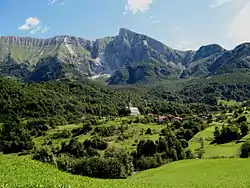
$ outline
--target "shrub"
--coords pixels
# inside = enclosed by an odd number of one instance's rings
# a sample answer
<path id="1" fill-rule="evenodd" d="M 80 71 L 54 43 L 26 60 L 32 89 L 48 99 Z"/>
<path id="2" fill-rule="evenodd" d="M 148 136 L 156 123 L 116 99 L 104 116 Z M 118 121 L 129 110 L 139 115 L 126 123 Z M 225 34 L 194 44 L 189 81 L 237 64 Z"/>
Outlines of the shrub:
<path id="1" fill-rule="evenodd" d="M 47 131 L 49 128 L 46 120 L 44 119 L 30 119 L 32 120 L 28 120 L 27 123 L 27 128 L 30 129 L 34 128 L 38 130 Z"/>
<path id="2" fill-rule="evenodd" d="M 148 128 L 145 133 L 147 135 L 152 135 L 152 132 L 150 128 Z"/>
<path id="3" fill-rule="evenodd" d="M 45 147 L 43 149 L 42 147 L 39 151 L 38 149 L 33 156 L 33 159 L 36 160 L 40 161 L 44 163 L 48 163 L 51 164 L 56 165 L 56 159 L 54 155 L 50 150 L 49 148 Z"/>
<path id="4" fill-rule="evenodd" d="M 0 151 L 2 151 L 4 153 L 13 153 L 22 152 L 26 150 L 30 150 L 34 148 L 35 145 L 33 141 L 32 140 L 31 136 L 25 128 L 20 122 L 21 121 L 17 120 L 16 121 L 5 123 L 2 128 L 0 135 Z"/>
<path id="5" fill-rule="evenodd" d="M 90 148 L 90 147 L 94 149 L 103 150 L 107 149 L 108 145 L 108 143 L 101 139 L 97 138 L 96 138 L 92 140 L 88 140 L 88 139 L 83 142 L 85 143 L 83 143 L 85 148 Z"/>
<path id="6" fill-rule="evenodd" d="M 229 126 L 225 125 L 227 126 L 224 125 L 221 130 L 217 127 L 215 129 L 214 134 L 213 132 L 214 136 L 214 142 L 219 143 L 217 144 L 227 143 L 234 140 L 238 140 L 239 139 L 241 135 L 240 136 L 240 132 L 239 128 L 234 125 Z"/>
<path id="7" fill-rule="evenodd" d="M 243 123 L 247 122 L 247 117 L 246 116 L 242 116 L 238 118 L 236 122 L 239 123 Z"/>
<path id="8" fill-rule="evenodd" d="M 72 138 L 68 144 L 64 142 L 61 147 L 60 151 L 58 152 L 59 154 L 62 153 L 67 153 L 77 158 L 81 157 L 85 157 L 87 155 L 83 144 L 79 142 L 78 141 L 77 139 L 73 138 L 73 140 Z"/>
<path id="9" fill-rule="evenodd" d="M 240 128 L 242 136 L 243 137 L 247 135 L 249 131 L 249 128 L 247 124 L 241 124 Z"/>
<path id="10" fill-rule="evenodd" d="M 194 156 L 191 150 L 187 150 L 185 153 L 186 157 L 186 159 L 193 159 L 194 157 Z"/>
<path id="11" fill-rule="evenodd" d="M 181 144 L 183 148 L 188 148 L 189 144 L 188 143 L 185 139 L 180 139 Z"/>
<path id="12" fill-rule="evenodd" d="M 144 155 L 145 156 L 153 156 L 157 151 L 157 147 L 155 143 L 151 140 L 146 140 L 148 141 L 142 140 L 142 142 L 141 140 L 137 146 L 137 154 L 140 156 Z"/>
<path id="13" fill-rule="evenodd" d="M 93 134 L 95 134 L 95 133 L 99 135 L 99 136 L 106 137 L 115 136 L 113 135 L 117 134 L 117 130 L 116 126 L 110 126 L 108 127 L 96 127 Z"/>
<path id="14" fill-rule="evenodd" d="M 201 159 L 201 157 L 202 159 L 205 153 L 205 149 L 201 148 L 200 148 L 197 153 L 197 157 Z"/>
<path id="15" fill-rule="evenodd" d="M 100 157 L 100 152 L 99 154 L 98 150 L 94 149 L 90 147 L 90 148 L 87 149 L 86 152 L 87 157 Z"/>
<path id="16" fill-rule="evenodd" d="M 89 125 L 83 125 L 83 127 L 81 128 L 77 128 L 72 130 L 71 133 L 73 134 L 73 138 L 74 137 L 84 134 L 82 135 L 85 135 L 91 131 L 92 129 L 93 128 Z"/>
<path id="17" fill-rule="evenodd" d="M 56 160 L 58 169 L 62 171 L 68 172 L 72 172 L 73 169 L 75 165 L 75 160 L 67 155 L 68 154 L 60 154 L 57 158 Z"/>
<path id="18" fill-rule="evenodd" d="M 250 140 L 248 140 L 244 142 L 241 147 L 241 152 L 240 157 L 242 158 L 246 158 L 250 157 Z"/>
<path id="19" fill-rule="evenodd" d="M 98 178 L 103 178 L 107 179 L 107 178 L 111 179 L 116 178 L 125 178 L 132 174 L 130 174 L 126 173 L 126 171 L 124 167 L 124 165 L 122 165 L 118 159 L 114 158 L 105 158 L 99 157 L 101 158 L 86 158 L 78 160 L 72 171 L 72 173 L 81 175 L 86 176 Z"/>
<path id="20" fill-rule="evenodd" d="M 54 139 L 67 138 L 71 138 L 72 137 L 72 133 L 71 132 L 67 130 L 62 130 L 64 131 L 54 134 L 53 137 Z"/>
<path id="21" fill-rule="evenodd" d="M 145 157 L 143 156 L 138 160 L 136 162 L 136 170 L 138 171 L 145 170 L 153 168 L 156 168 L 162 165 L 163 164 L 162 161 L 161 156 L 157 155 L 154 156 L 149 157 Z"/>
<path id="22" fill-rule="evenodd" d="M 128 154 L 125 150 L 112 147 L 111 147 L 107 149 L 104 154 L 104 158 L 117 158 L 124 167 L 124 169 L 126 172 L 126 174 L 131 175 L 133 173 L 134 169 L 134 167 L 132 161 L 132 156 Z"/>

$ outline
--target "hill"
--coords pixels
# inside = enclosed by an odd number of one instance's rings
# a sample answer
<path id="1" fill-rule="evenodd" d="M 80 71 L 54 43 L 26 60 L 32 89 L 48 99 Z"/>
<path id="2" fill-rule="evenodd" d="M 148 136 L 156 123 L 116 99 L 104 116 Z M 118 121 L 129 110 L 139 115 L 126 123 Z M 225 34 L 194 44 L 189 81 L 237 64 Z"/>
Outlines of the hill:
<path id="1" fill-rule="evenodd" d="M 121 84 L 150 83 L 159 80 L 172 78 L 195 77 L 214 75 L 241 71 L 245 72 L 250 69 L 249 59 L 250 51 L 250 43 L 241 44 L 232 50 L 224 50 L 221 46 L 214 44 L 203 46 L 198 51 L 182 51 L 174 49 L 150 37 L 129 30 L 121 27 L 117 36 L 111 37 L 106 37 L 92 41 L 72 36 L 57 36 L 46 39 L 41 39 L 26 37 L 0 37 L 0 76 L 5 76 L 20 80 L 27 82 L 40 82 L 65 78 L 73 80 L 81 79 L 84 77 L 95 79 L 101 77 L 110 84 Z"/>
<path id="2" fill-rule="evenodd" d="M 250 159 L 228 159 L 206 160 L 189 160 L 172 163 L 156 169 L 153 169 L 136 174 L 125 180 L 103 180 L 71 175 L 60 171 L 53 167 L 42 163 L 31 160 L 27 157 L 4 156 L 0 156 L 0 186 L 8 188 L 21 187 L 73 187 L 77 188 L 84 187 L 98 187 L 103 188 L 108 187 L 121 188 L 125 187 L 142 188 L 142 187 L 149 188 L 181 187 L 186 188 L 202 187 L 206 188 L 217 187 L 225 187 L 229 188 L 233 187 L 246 188 L 250 186 L 250 176 L 248 172 L 250 165 Z"/>

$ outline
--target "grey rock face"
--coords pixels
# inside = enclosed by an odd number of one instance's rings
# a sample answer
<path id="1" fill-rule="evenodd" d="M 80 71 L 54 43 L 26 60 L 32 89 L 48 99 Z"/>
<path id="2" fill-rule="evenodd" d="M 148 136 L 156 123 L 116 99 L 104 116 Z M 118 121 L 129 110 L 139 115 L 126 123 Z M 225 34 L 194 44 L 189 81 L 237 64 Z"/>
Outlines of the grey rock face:
<path id="1" fill-rule="evenodd" d="M 174 75 L 203 76 L 211 74 L 215 74 L 229 70 L 235 69 L 250 68 L 249 61 L 250 45 L 247 43 L 240 45 L 231 51 L 227 51 L 217 44 L 213 44 L 201 47 L 198 51 L 181 51 L 173 49 L 156 40 L 145 35 L 139 34 L 121 27 L 117 36 L 113 37 L 106 37 L 92 41 L 77 37 L 71 36 L 58 36 L 46 39 L 40 39 L 28 37 L 18 37 L 14 36 L 6 37 L 0 37 L 0 75 L 4 75 L 8 74 L 15 77 L 20 78 L 36 78 L 36 73 L 43 74 L 41 78 L 45 77 L 48 79 L 57 79 L 52 76 L 51 71 L 56 70 L 57 75 L 63 75 L 67 77 L 73 77 L 76 75 L 89 76 L 93 76 L 105 74 L 110 74 L 115 76 L 118 70 L 124 71 L 129 66 L 135 71 L 129 72 L 130 78 L 138 78 L 138 76 L 131 74 L 148 75 L 146 72 L 142 74 L 140 67 L 136 68 L 140 62 L 149 72 L 151 76 L 157 75 L 164 76 Z M 19 70 L 22 72 L 21 77 L 19 77 Z"/>

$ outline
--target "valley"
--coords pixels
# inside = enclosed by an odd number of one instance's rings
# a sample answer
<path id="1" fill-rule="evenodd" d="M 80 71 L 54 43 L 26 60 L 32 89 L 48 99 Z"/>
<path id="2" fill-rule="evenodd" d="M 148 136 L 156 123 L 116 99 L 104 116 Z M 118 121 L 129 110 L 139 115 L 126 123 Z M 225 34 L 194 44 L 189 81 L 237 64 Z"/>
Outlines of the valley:
<path id="1" fill-rule="evenodd" d="M 198 51 L 183 51 L 175 50 L 149 37 L 122 28 L 117 36 L 90 41 L 81 38 L 66 36 L 59 36 L 47 39 L 37 39 L 28 37 L 0 37 L 0 157 L 0 187 L 80 187 L 84 186 L 95 187 L 172 187 L 214 187 L 219 186 L 236 187 L 248 187 L 250 183 L 246 171 L 249 162 L 248 158 L 250 149 L 249 133 L 250 117 L 250 78 L 249 65 L 250 47 L 248 43 L 241 44 L 232 50 L 226 50 L 215 44 L 200 47 Z M 127 107 L 133 104 L 132 111 Z M 228 171 L 221 171 L 222 167 Z"/>
<path id="2" fill-rule="evenodd" d="M 250 16 L 250 1 L 244 0 L 169 1 L 145 0 L 81 1 L 59 0 L 0 0 L 0 23 L 2 23 L 0 33 L 0 188 L 167 188 L 250 188 L 250 28 L 248 24 Z"/>

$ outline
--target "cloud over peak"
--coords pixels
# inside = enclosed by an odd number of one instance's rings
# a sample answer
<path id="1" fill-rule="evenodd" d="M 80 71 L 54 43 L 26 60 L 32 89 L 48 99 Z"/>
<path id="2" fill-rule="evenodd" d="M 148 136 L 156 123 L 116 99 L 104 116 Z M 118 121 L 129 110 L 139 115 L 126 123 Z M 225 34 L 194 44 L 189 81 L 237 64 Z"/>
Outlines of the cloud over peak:
<path id="1" fill-rule="evenodd" d="M 36 17 L 30 17 L 26 19 L 24 24 L 18 27 L 20 30 L 29 30 L 39 25 L 40 24 L 40 20 Z"/>
<path id="2" fill-rule="evenodd" d="M 147 11 L 150 7 L 150 6 L 153 2 L 153 0 L 127 0 L 127 3 L 125 7 L 125 12 L 124 10 L 123 14 L 126 14 L 127 11 L 131 11 L 134 15 L 135 14 L 139 12 L 143 12 Z"/>
<path id="3" fill-rule="evenodd" d="M 48 31 L 49 29 L 49 27 L 47 26 L 43 26 L 41 25 L 41 21 L 36 17 L 32 17 L 34 16 L 30 17 L 26 19 L 24 24 L 18 27 L 18 29 L 24 31 L 28 31 L 32 34 L 34 34 L 38 32 L 40 32 L 44 33 Z"/>

